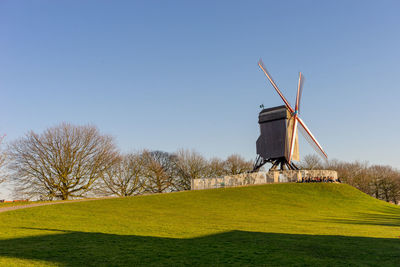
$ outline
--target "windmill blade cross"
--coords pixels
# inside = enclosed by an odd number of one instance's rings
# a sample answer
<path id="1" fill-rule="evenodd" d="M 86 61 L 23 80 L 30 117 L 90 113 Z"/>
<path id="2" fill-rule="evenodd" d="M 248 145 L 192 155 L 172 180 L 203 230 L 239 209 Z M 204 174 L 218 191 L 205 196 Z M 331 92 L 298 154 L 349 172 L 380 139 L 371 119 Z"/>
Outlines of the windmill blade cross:
<path id="1" fill-rule="evenodd" d="M 289 103 L 283 95 L 277 86 L 268 72 L 264 66 L 264 65 L 261 59 L 260 59 L 258 63 L 259 66 L 267 77 L 272 85 L 280 96 L 291 113 L 295 112 L 294 111 L 292 107 L 291 107 Z"/>

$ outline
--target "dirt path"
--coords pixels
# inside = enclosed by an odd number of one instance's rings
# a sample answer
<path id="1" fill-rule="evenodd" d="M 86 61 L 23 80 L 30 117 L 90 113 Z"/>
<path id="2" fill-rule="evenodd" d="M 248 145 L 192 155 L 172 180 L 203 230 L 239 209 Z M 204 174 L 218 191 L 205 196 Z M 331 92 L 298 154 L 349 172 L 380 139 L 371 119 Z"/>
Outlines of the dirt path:
<path id="1" fill-rule="evenodd" d="M 13 210 L 23 209 L 33 207 L 50 205 L 63 204 L 79 202 L 88 201 L 98 200 L 105 199 L 109 199 L 114 197 L 109 197 L 107 198 L 88 199 L 83 199 L 67 201 L 58 201 L 42 203 L 37 203 L 22 205 L 13 206 L 5 207 L 0 208 L 0 213 Z"/>

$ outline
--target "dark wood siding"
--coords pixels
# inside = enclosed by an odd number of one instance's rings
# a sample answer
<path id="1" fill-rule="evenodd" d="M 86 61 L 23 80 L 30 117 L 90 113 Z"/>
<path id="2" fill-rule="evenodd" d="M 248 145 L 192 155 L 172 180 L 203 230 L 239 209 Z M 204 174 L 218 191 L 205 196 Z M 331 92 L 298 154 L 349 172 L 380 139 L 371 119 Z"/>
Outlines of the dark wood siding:
<path id="1" fill-rule="evenodd" d="M 276 107 L 262 110 L 259 115 L 260 132 L 260 136 L 256 142 L 257 154 L 266 159 L 272 158 L 270 159 L 276 158 L 285 157 L 286 134 L 287 116 L 287 111 L 285 106 Z"/>

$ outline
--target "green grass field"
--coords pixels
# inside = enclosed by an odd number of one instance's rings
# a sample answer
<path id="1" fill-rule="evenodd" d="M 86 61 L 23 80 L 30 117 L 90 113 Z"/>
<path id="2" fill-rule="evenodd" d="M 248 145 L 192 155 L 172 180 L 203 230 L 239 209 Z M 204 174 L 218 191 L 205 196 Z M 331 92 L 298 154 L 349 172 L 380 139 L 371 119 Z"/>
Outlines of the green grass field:
<path id="1" fill-rule="evenodd" d="M 175 265 L 237 265 L 300 266 L 304 265 L 327 266 L 400 266 L 400 208 L 372 198 L 347 185 L 335 184 L 272 184 L 259 186 L 184 192 L 63 204 L 30 208 L 0 213 L 0 266 L 66 266 Z"/>

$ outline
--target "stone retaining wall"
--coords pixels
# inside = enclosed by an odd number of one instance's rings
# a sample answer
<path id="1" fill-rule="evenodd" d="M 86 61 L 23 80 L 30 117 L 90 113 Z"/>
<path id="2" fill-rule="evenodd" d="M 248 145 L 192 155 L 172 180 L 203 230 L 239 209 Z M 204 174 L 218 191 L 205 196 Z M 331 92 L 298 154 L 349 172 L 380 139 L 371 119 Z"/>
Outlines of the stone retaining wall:
<path id="1" fill-rule="evenodd" d="M 226 176 L 218 178 L 209 178 L 193 179 L 191 183 L 191 190 L 197 190 L 208 189 L 226 187 L 232 187 L 249 185 L 260 184 L 274 183 L 291 182 L 303 181 L 307 179 L 311 180 L 320 178 L 321 179 L 325 178 L 329 178 L 335 181 L 337 180 L 337 172 L 330 170 L 286 170 L 282 171 L 272 171 L 266 172 L 246 173 L 230 176 Z"/>

